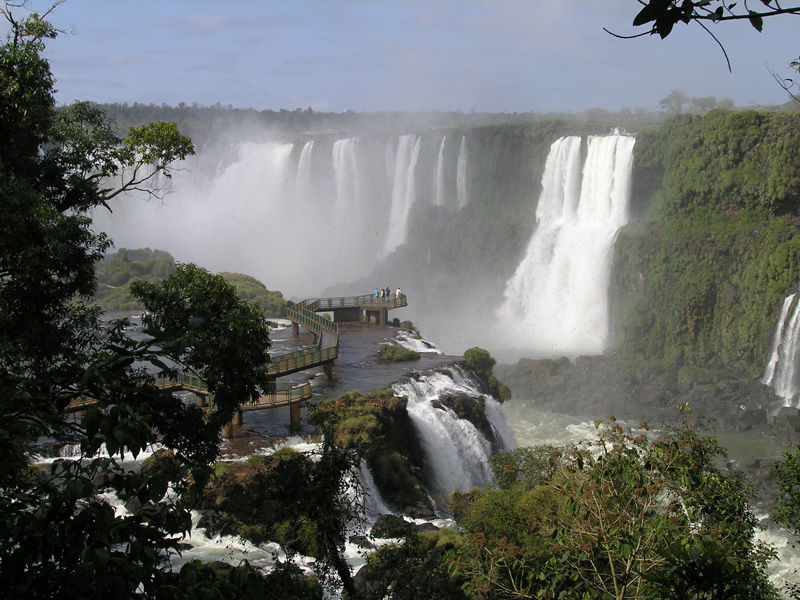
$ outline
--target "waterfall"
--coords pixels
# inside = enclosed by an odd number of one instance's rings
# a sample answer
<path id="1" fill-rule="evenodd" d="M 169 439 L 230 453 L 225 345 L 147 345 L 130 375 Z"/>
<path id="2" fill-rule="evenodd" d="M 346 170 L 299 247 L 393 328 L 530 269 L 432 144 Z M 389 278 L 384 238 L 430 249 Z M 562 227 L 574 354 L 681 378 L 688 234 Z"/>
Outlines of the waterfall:
<path id="1" fill-rule="evenodd" d="M 457 163 L 457 175 L 456 173 L 457 190 L 458 208 L 461 209 L 468 203 L 466 180 L 467 160 L 466 145 L 466 140 L 465 136 L 462 136 Z"/>
<path id="2" fill-rule="evenodd" d="M 311 203 L 314 195 L 313 190 L 311 163 L 311 158 L 314 145 L 314 140 L 305 142 L 298 161 L 295 183 L 295 202 Z"/>
<path id="3" fill-rule="evenodd" d="M 391 204 L 388 228 L 382 253 L 382 258 L 388 255 L 406 240 L 409 216 L 416 197 L 415 170 L 420 150 L 421 137 L 413 134 L 401 136 L 398 141 L 394 165 L 391 171 L 393 175 L 392 183 Z"/>
<path id="4" fill-rule="evenodd" d="M 542 189 L 535 215 L 536 225 L 524 257 L 506 286 L 504 302 L 497 312 L 507 330 L 507 337 L 515 347 L 545 354 L 594 354 L 603 352 L 608 332 L 607 296 L 612 247 L 617 231 L 626 223 L 634 138 L 628 135 L 589 136 L 585 161 L 581 170 L 581 138 L 565 136 L 553 143 L 547 158 L 542 179 Z"/>
<path id="5" fill-rule="evenodd" d="M 382 514 L 393 514 L 394 511 L 385 503 L 378 489 L 371 472 L 368 467 L 365 461 L 362 460 L 359 466 L 359 478 L 364 494 L 364 501 L 367 517 L 371 520 Z"/>
<path id="6" fill-rule="evenodd" d="M 778 323 L 775 332 L 769 361 L 761 380 L 766 385 L 773 387 L 775 393 L 783 399 L 786 406 L 791 406 L 796 402 L 800 387 L 798 379 L 797 364 L 800 359 L 800 302 L 794 303 L 796 294 L 790 294 L 784 301 Z M 789 319 L 789 314 L 792 304 L 796 304 Z"/>
<path id="7" fill-rule="evenodd" d="M 447 137 L 443 135 L 439 148 L 436 165 L 434 172 L 434 206 L 443 206 L 445 199 L 445 188 L 444 165 L 444 151 Z"/>
<path id="8" fill-rule="evenodd" d="M 333 146 L 333 164 L 336 186 L 336 217 L 333 224 L 340 226 L 350 223 L 358 224 L 360 211 L 359 178 L 356 150 L 357 144 L 357 138 L 347 138 L 336 141 Z"/>
<path id="9" fill-rule="evenodd" d="M 491 465 L 492 443 L 469 421 L 458 417 L 455 412 L 439 403 L 440 397 L 445 394 L 466 395 L 478 399 L 481 395 L 474 383 L 457 367 L 451 367 L 441 372 L 434 372 L 393 386 L 395 395 L 408 397 L 407 410 L 419 436 L 426 458 L 426 467 L 431 477 L 431 486 L 438 492 L 448 495 L 456 489 L 466 491 L 475 486 L 485 486 L 492 481 Z M 498 418 L 504 422 L 502 414 L 498 411 L 489 418 Z M 500 425 L 506 429 L 508 425 Z"/>

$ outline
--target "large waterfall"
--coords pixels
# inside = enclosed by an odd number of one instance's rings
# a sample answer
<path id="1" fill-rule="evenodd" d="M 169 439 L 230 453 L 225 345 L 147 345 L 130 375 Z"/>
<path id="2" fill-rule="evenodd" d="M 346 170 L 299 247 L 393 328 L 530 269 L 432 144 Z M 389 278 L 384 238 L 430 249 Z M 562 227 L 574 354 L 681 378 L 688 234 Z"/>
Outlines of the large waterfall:
<path id="1" fill-rule="evenodd" d="M 796 367 L 800 358 L 800 302 L 795 302 L 796 294 L 791 294 L 785 298 L 774 336 L 769 361 L 761 380 L 765 384 L 774 388 L 776 394 L 782 398 L 786 406 L 796 405 L 800 388 L 800 373 Z"/>
<path id="2" fill-rule="evenodd" d="M 536 225 L 524 258 L 506 285 L 504 301 L 498 312 L 510 345 L 537 353 L 568 355 L 602 353 L 608 333 L 607 292 L 613 243 L 617 232 L 627 221 L 634 137 L 620 135 L 589 136 L 586 142 L 586 157 L 582 160 L 582 140 L 578 137 L 563 137 L 552 143 L 542 178 L 542 190 L 536 210 Z"/>
<path id="3" fill-rule="evenodd" d="M 228 145 L 210 144 L 179 165 L 162 200 L 145 201 L 142 197 L 129 197 L 114 203 L 113 214 L 98 210 L 93 217 L 98 228 L 109 233 L 118 247 L 149 247 L 167 250 L 182 262 L 191 260 L 213 271 L 244 271 L 291 297 L 317 295 L 327 287 L 364 277 L 379 263 L 407 241 L 415 212 L 434 206 L 453 212 L 466 203 L 466 184 L 469 166 L 464 136 L 449 136 L 432 130 L 424 134 L 344 136 L 321 135 L 298 141 L 245 141 Z"/>

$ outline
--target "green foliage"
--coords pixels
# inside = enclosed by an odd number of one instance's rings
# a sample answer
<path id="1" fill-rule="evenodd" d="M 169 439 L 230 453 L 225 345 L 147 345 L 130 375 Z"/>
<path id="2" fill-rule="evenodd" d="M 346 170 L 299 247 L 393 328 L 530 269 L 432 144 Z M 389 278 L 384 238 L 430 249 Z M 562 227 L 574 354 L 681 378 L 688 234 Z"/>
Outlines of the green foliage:
<path id="1" fill-rule="evenodd" d="M 213 394 L 216 411 L 211 415 L 221 426 L 230 420 L 234 411 L 240 404 L 255 400 L 263 393 L 269 390 L 270 383 L 266 373 L 266 366 L 269 361 L 269 329 L 259 306 L 245 303 L 238 298 L 235 288 L 218 275 L 214 275 L 191 264 L 178 266 L 175 274 L 158 284 L 135 281 L 131 286 L 134 296 L 141 300 L 148 311 L 143 320 L 144 329 L 162 349 L 163 354 L 192 373 L 202 374 L 209 393 Z"/>
<path id="2" fill-rule="evenodd" d="M 383 497 L 390 502 L 403 507 L 426 502 L 426 497 L 421 484 L 423 469 L 423 453 L 414 428 L 406 410 L 407 399 L 395 397 L 391 389 L 373 391 L 363 395 L 357 391 L 349 392 L 337 398 L 326 399 L 315 408 L 311 421 L 330 434 L 335 442 L 345 448 L 352 448 L 365 459 L 373 475 L 375 482 Z"/>
<path id="3" fill-rule="evenodd" d="M 257 544 L 275 540 L 289 556 L 300 554 L 317 558 L 315 569 L 323 582 L 328 582 L 331 575 L 336 572 L 347 590 L 352 591 L 349 569 L 342 556 L 349 526 L 361 520 L 363 511 L 359 494 L 354 500 L 348 493 L 349 481 L 357 479 L 358 458 L 356 453 L 325 442 L 319 451 L 304 453 L 285 448 L 268 457 L 254 457 L 243 463 L 227 463 L 218 470 L 215 478 L 211 480 L 203 502 L 205 507 L 215 510 L 218 519 L 229 522 L 225 529 Z"/>
<path id="4" fill-rule="evenodd" d="M 777 522 L 796 532 L 800 532 L 800 448 L 796 448 L 792 453 L 784 452 L 783 462 L 777 464 L 773 469 L 781 496 L 777 499 L 772 515 Z"/>
<path id="5" fill-rule="evenodd" d="M 252 327 L 260 347 L 255 355 L 233 351 L 230 358 L 244 361 L 234 368 L 223 354 L 206 352 L 208 340 L 197 329 L 199 323 L 173 320 L 176 306 L 153 306 L 153 323 L 164 324 L 158 340 L 134 341 L 124 334 L 125 322 L 100 325 L 97 309 L 86 304 L 95 292 L 95 266 L 111 242 L 92 230 L 90 214 L 126 190 L 141 189 L 155 193 L 153 175 L 168 176 L 171 162 L 192 152 L 191 142 L 169 124 L 148 126 L 132 132 L 127 142 L 117 137 L 101 110 L 85 103 L 55 111 L 50 66 L 42 57 L 45 38 L 53 37 L 54 29 L 34 14 L 19 22 L 7 3 L 0 11 L 12 27 L 6 42 L 0 46 L 0 198 L 0 449 L 4 458 L 0 467 L 0 572 L 5 596 L 21 598 L 259 598 L 264 589 L 261 576 L 245 564 L 232 570 L 230 578 L 192 562 L 176 574 L 169 571 L 169 559 L 179 551 L 178 541 L 191 527 L 190 511 L 203 487 L 218 451 L 219 426 L 199 409 L 158 388 L 152 376 L 141 365 L 151 365 L 156 372 L 171 372 L 164 362 L 165 353 L 187 362 L 216 385 L 229 412 L 249 396 L 237 392 L 261 376 L 266 338 L 258 338 L 260 320 L 250 323 L 248 308 L 235 307 L 224 289 L 195 271 L 182 273 L 187 313 L 211 317 L 203 308 L 213 307 L 214 343 L 227 351 L 243 344 L 241 326 Z M 80 460 L 59 459 L 43 470 L 29 467 L 41 439 L 80 445 Z M 118 459 L 128 452 L 135 456 L 158 440 L 169 454 L 134 472 Z M 80 418 L 68 418 L 64 411 L 72 400 L 93 399 Z M 127 512 L 117 514 L 106 498 L 113 494 L 126 500 Z"/>
<path id="6" fill-rule="evenodd" d="M 701 435 L 683 425 L 657 437 L 643 432 L 627 434 L 613 422 L 601 428 L 598 439 L 573 448 L 522 449 L 498 458 L 494 466 L 501 473 L 500 488 L 453 496 L 455 515 L 469 535 L 455 556 L 452 571 L 467 579 L 466 589 L 472 597 L 574 597 L 597 598 L 777 598 L 776 591 L 769 583 L 764 569 L 771 553 L 753 540 L 757 521 L 748 504 L 748 489 L 739 475 L 716 467 L 721 449 L 714 438 Z"/>
<path id="7" fill-rule="evenodd" d="M 478 377 L 490 394 L 502 401 L 507 400 L 511 398 L 511 391 L 509 387 L 501 382 L 493 375 L 492 370 L 496 362 L 487 350 L 479 347 L 473 347 L 464 352 L 464 357 L 465 365 Z"/>
<path id="8" fill-rule="evenodd" d="M 419 353 L 396 344 L 384 343 L 379 347 L 379 358 L 381 362 L 400 362 L 419 359 L 421 357 Z"/>
<path id="9" fill-rule="evenodd" d="M 542 482 L 552 479 L 556 471 L 564 466 L 564 461 L 565 450 L 557 446 L 549 445 L 542 445 L 533 447 L 523 447 L 511 451 L 495 454 L 492 459 L 492 469 L 495 475 L 495 483 L 500 489 L 523 488 L 529 488 L 538 485 Z"/>
<path id="10" fill-rule="evenodd" d="M 173 258 L 168 252 L 146 248 L 135 250 L 121 248 L 115 253 L 105 257 L 97 264 L 97 289 L 94 298 L 103 311 L 142 309 L 144 305 L 131 294 L 131 284 L 135 279 L 156 284 L 176 272 L 176 266 Z M 285 311 L 286 302 L 280 292 L 267 290 L 263 284 L 251 276 L 239 273 L 224 272 L 219 275 L 235 287 L 238 297 L 249 304 L 256 303 L 261 306 L 267 316 L 280 316 Z"/>
<path id="11" fill-rule="evenodd" d="M 670 120 L 657 130 L 644 131 L 637 137 L 634 178 L 646 181 L 651 189 L 639 188 L 637 193 L 651 202 L 641 213 L 648 220 L 620 233 L 615 244 L 611 291 L 611 320 L 614 325 L 615 344 L 625 355 L 639 355 L 667 367 L 690 365 L 705 367 L 716 361 L 734 369 L 755 375 L 761 372 L 782 300 L 796 285 L 800 260 L 800 237 L 796 219 L 800 197 L 800 120 L 797 116 L 773 113 L 713 111 L 702 118 L 683 115 Z"/>
<path id="12" fill-rule="evenodd" d="M 115 253 L 107 256 L 97 264 L 97 289 L 94 298 L 103 311 L 139 309 L 144 307 L 131 294 L 130 285 L 133 280 L 140 280 L 152 283 L 158 283 L 175 272 L 175 263 L 173 257 L 167 252 L 148 249 L 130 250 L 123 248 Z"/>
<path id="13" fill-rule="evenodd" d="M 393 600 L 416 600 L 422 598 L 433 600 L 461 600 L 467 597 L 461 589 L 462 579 L 457 576 L 451 576 L 448 570 L 449 561 L 448 553 L 460 540 L 452 530 L 445 529 L 429 534 L 409 534 L 402 544 L 391 544 L 383 546 L 367 557 L 370 587 L 373 592 L 371 598 L 387 598 Z"/>
<path id="14" fill-rule="evenodd" d="M 285 313 L 287 305 L 281 292 L 268 290 L 264 284 L 251 276 L 239 273 L 223 272 L 219 274 L 228 282 L 235 286 L 239 297 L 249 303 L 257 303 L 263 308 L 265 315 L 269 316 L 278 317 Z"/>

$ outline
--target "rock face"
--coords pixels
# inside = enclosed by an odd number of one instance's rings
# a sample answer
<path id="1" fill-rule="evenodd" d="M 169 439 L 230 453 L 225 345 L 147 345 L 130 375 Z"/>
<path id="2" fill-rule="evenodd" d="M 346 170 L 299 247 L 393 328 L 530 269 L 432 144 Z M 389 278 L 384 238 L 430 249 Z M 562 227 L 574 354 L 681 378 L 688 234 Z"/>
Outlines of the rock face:
<path id="1" fill-rule="evenodd" d="M 573 362 L 567 359 L 520 360 L 515 366 L 497 366 L 498 374 L 509 384 L 515 397 L 529 399 L 543 409 L 595 419 L 612 415 L 627 420 L 647 421 L 657 423 L 673 421 L 678 414 L 677 407 L 687 404 L 695 417 L 713 420 L 720 430 L 741 431 L 769 422 L 769 415 L 778 409 L 780 402 L 771 388 L 752 378 L 739 376 L 724 370 L 705 369 L 701 370 L 646 368 L 615 357 L 580 357 Z"/>

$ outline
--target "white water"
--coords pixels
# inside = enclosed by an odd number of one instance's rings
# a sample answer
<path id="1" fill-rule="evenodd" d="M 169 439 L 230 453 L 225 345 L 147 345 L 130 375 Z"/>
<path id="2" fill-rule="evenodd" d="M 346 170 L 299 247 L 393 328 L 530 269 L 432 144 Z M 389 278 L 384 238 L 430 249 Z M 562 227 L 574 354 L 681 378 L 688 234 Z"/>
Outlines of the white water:
<path id="1" fill-rule="evenodd" d="M 466 140 L 465 136 L 462 136 L 457 163 L 457 173 L 456 177 L 457 185 L 457 197 L 459 209 L 465 207 L 469 201 L 467 190 L 467 159 Z"/>
<path id="2" fill-rule="evenodd" d="M 769 361 L 761 380 L 766 385 L 773 387 L 775 393 L 783 399 L 785 406 L 793 406 L 797 404 L 800 387 L 799 375 L 797 365 L 800 358 L 800 302 L 795 303 L 796 294 L 791 294 L 785 298 L 777 326 L 773 338 L 773 342 Z M 794 303 L 794 309 L 789 319 L 790 309 Z"/>
<path id="3" fill-rule="evenodd" d="M 456 201 L 463 204 L 467 165 L 463 145 L 458 163 L 448 155 L 449 139 L 441 134 L 410 134 L 397 136 L 379 135 L 333 139 L 324 136 L 295 143 L 280 141 L 245 142 L 200 148 L 197 155 L 179 164 L 162 199 L 149 199 L 137 194 L 115 200 L 111 215 L 104 208 L 93 213 L 96 229 L 109 233 L 118 248 L 163 248 L 181 262 L 195 262 L 212 271 L 244 271 L 291 298 L 318 295 L 324 288 L 361 278 L 407 240 L 413 211 L 436 204 L 455 211 Z M 432 164 L 422 164 L 423 148 L 431 148 L 425 156 Z"/>
<path id="4" fill-rule="evenodd" d="M 407 236 L 409 215 L 416 198 L 415 170 L 420 150 L 421 137 L 413 134 L 400 136 L 398 140 L 394 166 L 392 170 L 393 176 L 391 199 L 391 205 L 387 232 L 381 258 L 388 255 L 405 241 Z"/>
<path id="5" fill-rule="evenodd" d="M 442 354 L 443 352 L 430 342 L 412 331 L 401 329 L 397 333 L 390 341 L 410 350 L 420 353 L 425 353 Z"/>
<path id="6" fill-rule="evenodd" d="M 581 169 L 581 139 L 577 137 L 560 138 L 551 146 L 542 179 L 542 190 L 536 210 L 536 225 L 524 257 L 506 286 L 504 302 L 497 312 L 506 328 L 505 335 L 511 346 L 544 355 L 598 354 L 604 350 L 608 333 L 607 293 L 613 244 L 617 232 L 627 221 L 634 137 L 612 135 L 588 137 L 586 158 Z"/>
<path id="7" fill-rule="evenodd" d="M 440 494 L 447 496 L 454 490 L 466 491 L 475 486 L 485 486 L 492 480 L 491 463 L 491 444 L 469 421 L 458 418 L 454 412 L 438 403 L 443 394 L 467 395 L 477 398 L 481 395 L 473 383 L 456 367 L 451 367 L 442 372 L 434 372 L 393 386 L 395 395 L 408 397 L 407 411 L 418 433 L 426 458 L 426 467 L 432 487 Z"/>
<path id="8" fill-rule="evenodd" d="M 347 256 L 347 248 L 352 245 L 348 237 L 351 231 L 357 231 L 363 229 L 363 225 L 361 217 L 361 204 L 357 152 L 357 138 L 348 138 L 335 141 L 333 148 L 333 162 L 336 190 L 335 214 L 329 225 L 332 229 L 332 237 L 337 249 L 336 253 L 340 256 Z"/>
<path id="9" fill-rule="evenodd" d="M 447 136 L 443 136 L 439 146 L 436 165 L 434 173 L 434 200 L 433 204 L 436 206 L 443 206 L 445 201 L 445 182 L 444 159 L 445 143 L 446 145 Z"/>

